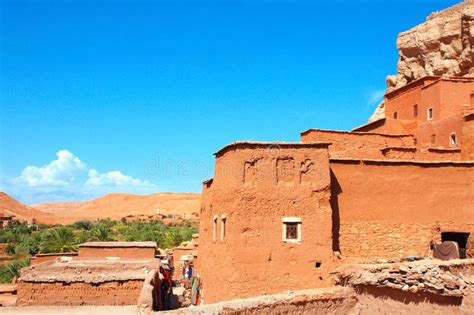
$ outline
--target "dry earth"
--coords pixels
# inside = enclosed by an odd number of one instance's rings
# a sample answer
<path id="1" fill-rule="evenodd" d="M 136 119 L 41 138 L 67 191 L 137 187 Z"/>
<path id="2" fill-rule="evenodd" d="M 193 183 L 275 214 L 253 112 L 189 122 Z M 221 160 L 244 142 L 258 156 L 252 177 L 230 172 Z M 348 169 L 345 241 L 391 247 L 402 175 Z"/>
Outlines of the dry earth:
<path id="1" fill-rule="evenodd" d="M 80 202 L 71 202 L 45 203 L 32 206 L 28 206 L 16 200 L 4 192 L 0 192 L 0 211 L 8 215 L 14 215 L 21 220 L 26 220 L 31 222 L 33 218 L 43 223 L 56 224 L 62 223 L 63 224 L 72 223 L 79 220 L 86 219 L 92 220 L 105 218 L 120 219 L 127 216 L 150 215 L 162 214 L 167 215 L 174 214 L 188 219 L 193 213 L 199 214 L 201 195 L 196 193 L 160 193 L 149 195 L 136 195 L 120 193 L 111 194 L 91 200 Z"/>
<path id="2" fill-rule="evenodd" d="M 63 222 L 67 223 L 74 222 L 81 219 L 99 219 L 103 218 L 120 219 L 126 216 L 133 215 L 174 214 L 182 216 L 186 218 L 195 213 L 199 214 L 201 195 L 196 193 L 160 193 L 149 195 L 137 195 L 118 193 L 114 193 L 88 201 L 80 202 L 46 203 L 32 206 L 36 209 L 46 213 L 52 214 L 57 217 Z"/>

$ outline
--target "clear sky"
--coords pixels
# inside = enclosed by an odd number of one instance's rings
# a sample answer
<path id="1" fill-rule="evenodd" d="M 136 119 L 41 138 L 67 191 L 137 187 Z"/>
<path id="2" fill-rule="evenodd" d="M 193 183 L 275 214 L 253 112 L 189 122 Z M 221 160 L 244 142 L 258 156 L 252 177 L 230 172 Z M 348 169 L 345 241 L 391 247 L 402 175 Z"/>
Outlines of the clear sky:
<path id="1" fill-rule="evenodd" d="M 398 33 L 424 21 L 429 13 L 453 5 L 457 1 L 380 1 L 298 1 L 294 0 L 188 1 L 19 1 L 1 0 L 0 145 L 0 189 L 29 204 L 47 201 L 86 199 L 110 192 L 150 193 L 164 191 L 201 191 L 201 181 L 213 176 L 213 153 L 228 143 L 239 140 L 284 141 L 299 141 L 299 133 L 309 128 L 348 130 L 366 122 L 383 94 L 386 75 L 396 73 L 397 58 L 396 39 Z"/>

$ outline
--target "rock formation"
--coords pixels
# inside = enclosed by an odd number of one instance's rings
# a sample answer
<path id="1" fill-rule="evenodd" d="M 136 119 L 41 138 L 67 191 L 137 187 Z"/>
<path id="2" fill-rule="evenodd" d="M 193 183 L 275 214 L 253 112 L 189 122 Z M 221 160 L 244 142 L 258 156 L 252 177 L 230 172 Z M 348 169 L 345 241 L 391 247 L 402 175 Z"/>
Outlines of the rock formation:
<path id="1" fill-rule="evenodd" d="M 474 77 L 474 0 L 466 0 L 461 3 L 441 11 L 430 14 L 425 22 L 399 34 L 397 41 L 397 45 L 399 52 L 398 70 L 396 75 L 387 75 L 387 92 L 400 88 L 413 81 L 428 75 L 441 76 Z M 369 121 L 374 121 L 384 117 L 384 106 L 382 101 Z"/>
<path id="2" fill-rule="evenodd" d="M 387 85 L 389 90 L 401 87 L 412 81 L 428 75 L 467 76 L 474 77 L 474 65 L 473 61 L 474 55 L 474 0 L 467 0 L 459 4 L 439 12 L 432 13 L 425 22 L 407 31 L 400 33 L 397 40 L 397 46 L 399 50 L 398 74 L 387 78 Z"/>

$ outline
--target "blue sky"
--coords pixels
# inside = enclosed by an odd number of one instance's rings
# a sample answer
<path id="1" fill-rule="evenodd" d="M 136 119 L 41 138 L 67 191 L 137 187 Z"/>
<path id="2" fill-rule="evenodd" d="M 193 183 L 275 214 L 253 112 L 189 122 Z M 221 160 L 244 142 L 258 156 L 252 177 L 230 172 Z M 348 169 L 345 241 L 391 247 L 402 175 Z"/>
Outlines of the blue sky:
<path id="1" fill-rule="evenodd" d="M 299 133 L 309 128 L 348 130 L 366 122 L 383 93 L 386 75 L 395 73 L 398 56 L 395 43 L 398 33 L 424 21 L 428 13 L 454 5 L 456 1 L 273 1 L 267 0 L 223 1 L 45 1 L 1 1 L 0 136 L 0 189 L 29 204 L 47 201 L 88 199 L 109 192 L 150 193 L 164 191 L 201 191 L 201 181 L 212 176 L 214 152 L 226 144 L 238 140 L 299 141 Z"/>

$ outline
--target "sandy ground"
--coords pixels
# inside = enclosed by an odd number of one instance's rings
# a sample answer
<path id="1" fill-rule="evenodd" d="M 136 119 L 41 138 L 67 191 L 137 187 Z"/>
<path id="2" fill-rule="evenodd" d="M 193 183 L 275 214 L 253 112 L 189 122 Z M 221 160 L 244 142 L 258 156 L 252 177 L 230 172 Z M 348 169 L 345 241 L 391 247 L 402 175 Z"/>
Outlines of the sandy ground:
<path id="1" fill-rule="evenodd" d="M 6 307 L 0 308 L 0 313 L 3 315 L 16 314 L 49 314 L 47 315 L 54 314 L 83 315 L 91 315 L 108 314 L 112 315 L 131 314 L 139 314 L 138 310 L 136 306 L 67 306 L 54 306 L 56 307 L 49 306 L 45 307 L 38 306 L 34 307 Z"/>

